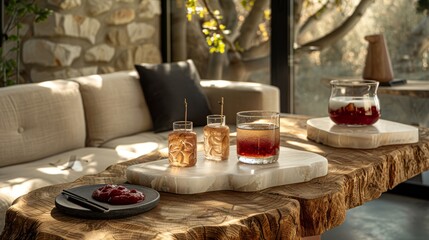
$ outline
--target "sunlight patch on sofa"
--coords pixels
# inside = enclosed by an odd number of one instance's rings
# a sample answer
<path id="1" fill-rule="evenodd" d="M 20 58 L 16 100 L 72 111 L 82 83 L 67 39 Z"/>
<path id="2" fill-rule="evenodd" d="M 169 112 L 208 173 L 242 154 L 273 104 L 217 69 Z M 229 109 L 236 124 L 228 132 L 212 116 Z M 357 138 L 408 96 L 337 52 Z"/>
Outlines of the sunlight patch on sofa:
<path id="1" fill-rule="evenodd" d="M 61 160 L 61 159 L 53 163 L 49 163 L 50 167 L 41 167 L 37 169 L 39 171 L 46 174 L 53 175 L 65 175 L 65 176 L 69 175 L 69 171 L 80 172 L 92 173 L 93 171 L 91 167 L 96 168 L 98 162 L 94 161 L 95 155 L 93 154 L 87 154 L 87 155 L 77 158 L 74 155 L 74 159 L 69 159 L 69 160 L 65 162 Z"/>
<path id="2" fill-rule="evenodd" d="M 78 89 L 76 88 L 70 87 L 74 85 L 78 86 L 76 84 L 76 83 L 69 81 L 62 80 L 59 80 L 55 81 L 47 81 L 39 83 L 38 84 L 39 86 L 50 89 L 52 92 L 57 93 L 63 94 L 72 92 L 76 92 L 74 91 Z"/>
<path id="3" fill-rule="evenodd" d="M 140 156 L 145 155 L 154 151 L 155 151 L 159 148 L 159 144 L 155 142 L 146 142 L 144 143 L 133 144 L 127 145 L 120 145 L 115 148 L 115 149 L 119 156 L 123 158 L 130 159 L 136 158 Z"/>
<path id="4" fill-rule="evenodd" d="M 91 75 L 89 76 L 81 77 L 77 78 L 78 82 L 83 83 L 87 85 L 90 85 L 94 87 L 101 88 L 103 84 L 103 80 L 102 76 L 98 75 Z"/>
<path id="5" fill-rule="evenodd" d="M 64 170 L 60 168 L 56 167 L 40 167 L 42 168 L 37 168 L 38 171 L 44 173 L 44 174 L 55 175 L 68 175 L 69 173 L 69 171 L 68 170 Z"/>
<path id="6" fill-rule="evenodd" d="M 0 194 L 5 194 L 3 195 L 9 197 L 11 201 L 35 189 L 46 186 L 51 184 L 51 183 L 39 178 L 30 179 L 21 177 L 11 179 L 6 183 L 10 186 L 5 186 L 1 188 L 0 189 Z"/>

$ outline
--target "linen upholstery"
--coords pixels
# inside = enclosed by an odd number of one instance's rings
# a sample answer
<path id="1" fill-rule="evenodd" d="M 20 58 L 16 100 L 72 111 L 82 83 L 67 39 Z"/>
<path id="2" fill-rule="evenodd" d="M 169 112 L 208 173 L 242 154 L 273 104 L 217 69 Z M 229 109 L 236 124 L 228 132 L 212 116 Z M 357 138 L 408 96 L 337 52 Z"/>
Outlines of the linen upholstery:
<path id="1" fill-rule="evenodd" d="M 72 149 L 85 146 L 85 126 L 84 115 L 81 96 L 79 90 L 79 86 L 77 83 L 61 80 L 56 80 L 47 82 L 34 84 L 27 84 L 2 88 L 0 90 L 0 167 L 32 161 Z"/>
<path id="2" fill-rule="evenodd" d="M 97 147 L 101 145 L 105 142 L 114 138 L 149 130 L 153 127 L 149 111 L 146 102 L 142 93 L 138 77 L 136 72 L 124 71 L 101 75 L 93 75 L 72 79 L 79 83 L 84 105 L 85 114 L 87 129 L 87 146 Z"/>
<path id="3" fill-rule="evenodd" d="M 202 80 L 200 83 L 205 93 L 208 97 L 211 108 L 214 114 L 220 114 L 220 107 L 218 102 L 221 97 L 224 97 L 224 114 L 226 117 L 226 123 L 236 125 L 236 114 L 238 111 L 255 110 L 266 110 L 280 112 L 280 97 L 279 88 L 272 86 L 258 83 L 244 82 L 235 82 L 220 80 Z"/>
<path id="4" fill-rule="evenodd" d="M 120 155 L 129 158 L 136 158 L 150 153 L 158 150 L 167 151 L 168 139 L 169 131 L 157 133 L 150 131 L 146 131 L 148 132 L 143 132 L 129 136 L 120 137 L 109 141 L 103 144 L 101 147 L 106 148 L 112 148 L 116 150 Z M 204 138 L 203 127 L 196 127 L 192 129 L 197 134 L 197 142 L 203 142 Z"/>

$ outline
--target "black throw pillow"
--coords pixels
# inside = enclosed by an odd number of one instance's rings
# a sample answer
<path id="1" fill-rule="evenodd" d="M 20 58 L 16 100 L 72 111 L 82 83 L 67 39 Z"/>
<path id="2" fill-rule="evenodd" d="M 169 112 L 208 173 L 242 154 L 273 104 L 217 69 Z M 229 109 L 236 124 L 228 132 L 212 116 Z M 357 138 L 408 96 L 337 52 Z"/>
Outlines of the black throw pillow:
<path id="1" fill-rule="evenodd" d="M 206 125 L 206 116 L 211 114 L 208 101 L 200 86 L 200 78 L 196 68 L 192 60 L 171 63 L 157 64 L 146 64 L 134 65 L 139 75 L 142 88 L 151 116 L 153 122 L 154 132 L 159 132 L 171 130 L 174 121 L 183 121 L 185 114 L 184 99 L 187 99 L 188 112 L 187 120 L 192 121 L 194 126 L 202 126 Z"/>

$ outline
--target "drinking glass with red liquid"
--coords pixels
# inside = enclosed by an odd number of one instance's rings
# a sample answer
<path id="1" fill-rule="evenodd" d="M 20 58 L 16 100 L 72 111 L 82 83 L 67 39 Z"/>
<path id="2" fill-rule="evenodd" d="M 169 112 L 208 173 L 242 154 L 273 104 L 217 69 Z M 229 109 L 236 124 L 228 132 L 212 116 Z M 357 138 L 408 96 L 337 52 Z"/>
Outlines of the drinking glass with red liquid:
<path id="1" fill-rule="evenodd" d="M 250 164 L 265 164 L 277 162 L 279 156 L 280 134 L 279 126 L 280 126 L 279 112 L 263 111 L 244 111 L 237 113 L 237 153 L 239 161 Z"/>
<path id="2" fill-rule="evenodd" d="M 329 83 L 331 84 L 331 95 L 329 101 L 329 116 L 332 121 L 339 125 L 354 126 L 366 126 L 371 125 L 377 122 L 381 116 L 379 100 L 377 96 L 377 91 L 379 83 L 377 81 L 369 80 L 333 80 Z"/>

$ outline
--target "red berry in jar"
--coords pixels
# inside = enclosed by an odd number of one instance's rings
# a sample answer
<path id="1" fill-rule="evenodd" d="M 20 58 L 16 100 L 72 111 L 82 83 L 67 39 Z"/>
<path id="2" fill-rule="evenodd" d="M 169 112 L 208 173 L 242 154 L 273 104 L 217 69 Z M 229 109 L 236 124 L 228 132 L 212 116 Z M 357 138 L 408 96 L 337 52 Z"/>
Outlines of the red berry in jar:
<path id="1" fill-rule="evenodd" d="M 330 119 L 337 124 L 351 126 L 364 126 L 371 125 L 377 122 L 381 116 L 380 109 L 380 104 L 377 96 L 378 82 L 371 80 L 333 80 L 330 82 L 331 86 L 331 93 L 328 110 Z"/>
<path id="2" fill-rule="evenodd" d="M 332 98 L 329 103 L 329 115 L 332 121 L 337 124 L 344 125 L 371 125 L 377 122 L 381 115 L 378 105 L 374 101 L 362 99 L 358 99 Z"/>

